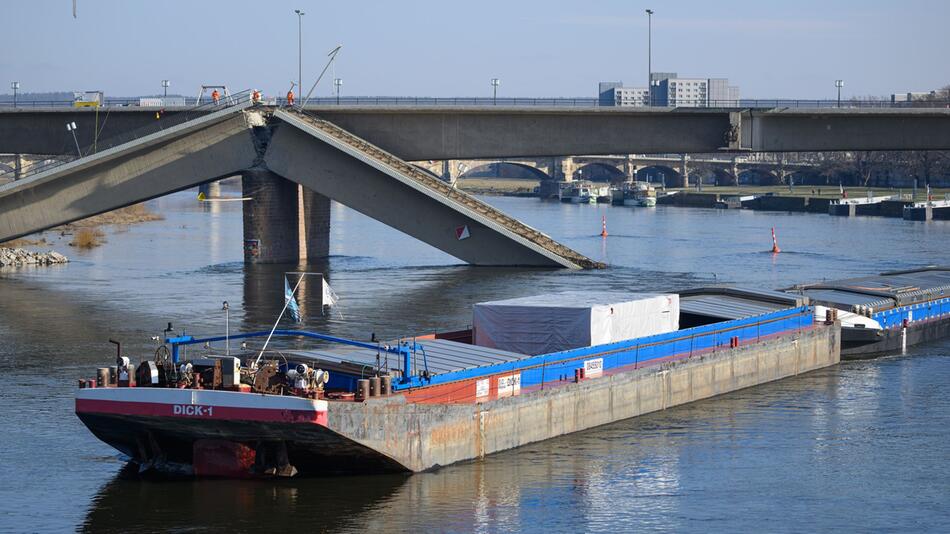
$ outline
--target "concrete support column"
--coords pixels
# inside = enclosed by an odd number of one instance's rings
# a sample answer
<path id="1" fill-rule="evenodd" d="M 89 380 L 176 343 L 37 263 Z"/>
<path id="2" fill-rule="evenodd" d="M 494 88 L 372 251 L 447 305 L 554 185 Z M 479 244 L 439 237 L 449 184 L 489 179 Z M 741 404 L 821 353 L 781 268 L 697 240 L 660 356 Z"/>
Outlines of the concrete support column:
<path id="1" fill-rule="evenodd" d="M 575 164 L 572 157 L 565 157 L 558 162 L 557 179 L 561 181 L 568 182 L 573 181 L 573 176 L 575 169 Z"/>
<path id="2" fill-rule="evenodd" d="M 683 187 L 688 189 L 689 185 L 689 166 L 688 168 L 689 154 L 682 154 L 681 167 L 681 175 L 683 179 Z"/>
<path id="3" fill-rule="evenodd" d="M 330 198 L 315 192 L 308 188 L 301 186 L 301 209 L 300 236 L 301 248 L 299 256 L 301 260 L 311 260 L 329 257 L 331 213 Z"/>
<path id="4" fill-rule="evenodd" d="M 22 154 L 14 154 L 14 180 L 19 180 L 22 175 Z"/>
<path id="5" fill-rule="evenodd" d="M 732 172 L 735 179 L 735 185 L 738 187 L 740 184 L 739 179 L 739 175 L 738 158 L 734 157 L 732 161 Z"/>
<path id="6" fill-rule="evenodd" d="M 458 178 L 461 173 L 458 162 L 451 160 L 444 160 L 442 168 L 442 178 L 445 182 L 454 187 L 457 187 Z"/>
<path id="7" fill-rule="evenodd" d="M 199 185 L 199 193 L 203 193 L 208 198 L 220 197 L 220 183 L 216 181 L 214 182 L 207 182 Z"/>
<path id="8" fill-rule="evenodd" d="M 623 164 L 623 171 L 625 175 L 625 181 L 629 183 L 636 181 L 636 176 L 637 166 L 632 160 L 631 156 L 628 155 Z"/>
<path id="9" fill-rule="evenodd" d="M 283 178 L 265 169 L 249 169 L 242 172 L 242 182 L 243 196 L 253 199 L 243 203 L 244 255 L 246 262 L 261 263 L 297 263 L 299 256 L 299 201 L 297 184 Z"/>

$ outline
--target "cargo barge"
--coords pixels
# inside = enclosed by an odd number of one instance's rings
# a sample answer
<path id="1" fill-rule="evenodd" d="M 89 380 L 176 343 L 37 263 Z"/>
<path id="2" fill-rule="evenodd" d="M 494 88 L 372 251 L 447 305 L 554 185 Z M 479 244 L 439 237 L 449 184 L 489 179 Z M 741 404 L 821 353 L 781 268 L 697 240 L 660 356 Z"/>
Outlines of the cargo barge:
<path id="1" fill-rule="evenodd" d="M 815 321 L 814 310 L 793 298 L 764 307 L 750 304 L 733 319 L 720 321 L 692 312 L 689 296 L 559 294 L 475 305 L 472 329 L 382 342 L 353 340 L 300 330 L 280 330 L 204 338 L 183 335 L 167 337 L 155 357 L 134 364 L 119 351 L 115 365 L 98 369 L 96 377 L 80 380 L 75 413 L 94 435 L 128 456 L 140 469 L 200 476 L 251 477 L 423 471 L 832 365 L 840 359 L 838 324 Z M 228 353 L 220 344 L 238 340 L 251 344 L 265 337 L 314 341 L 319 347 Z"/>
<path id="2" fill-rule="evenodd" d="M 842 324 L 842 358 L 850 359 L 870 357 L 884 353 L 904 350 L 909 346 L 950 336 L 950 266 L 929 266 L 924 268 L 887 272 L 877 275 L 793 286 L 783 291 L 806 298 L 814 307 L 819 319 L 830 313 Z"/>

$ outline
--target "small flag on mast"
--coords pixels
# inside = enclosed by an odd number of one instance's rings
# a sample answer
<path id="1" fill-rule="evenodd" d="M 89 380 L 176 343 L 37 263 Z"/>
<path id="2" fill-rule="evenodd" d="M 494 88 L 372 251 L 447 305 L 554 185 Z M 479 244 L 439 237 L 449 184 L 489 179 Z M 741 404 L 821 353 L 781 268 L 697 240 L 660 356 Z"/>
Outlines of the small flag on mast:
<path id="1" fill-rule="evenodd" d="M 322 289 L 323 297 L 322 295 L 323 306 L 331 307 L 335 305 L 339 299 L 338 295 L 334 291 L 327 282 L 324 277 L 322 280 Z"/>
<path id="2" fill-rule="evenodd" d="M 301 318 L 298 304 L 293 291 L 286 276 L 285 277 L 285 304 L 292 318 L 296 322 L 301 322 Z"/>

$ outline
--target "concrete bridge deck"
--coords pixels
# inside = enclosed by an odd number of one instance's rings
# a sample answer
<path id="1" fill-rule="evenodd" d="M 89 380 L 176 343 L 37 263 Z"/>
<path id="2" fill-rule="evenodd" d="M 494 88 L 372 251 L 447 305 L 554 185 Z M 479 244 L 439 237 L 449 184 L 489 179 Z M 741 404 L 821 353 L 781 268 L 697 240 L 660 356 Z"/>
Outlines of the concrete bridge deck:
<path id="1" fill-rule="evenodd" d="M 467 262 L 478 265 L 492 265 L 591 268 L 602 266 L 476 199 L 450 187 L 392 155 L 330 123 L 300 112 L 244 104 L 224 109 L 65 164 L 0 187 L 0 242 L 29 234 L 224 177 L 243 173 L 276 174 L 373 217 Z M 292 207 L 267 201 L 261 208 L 282 211 Z"/>
<path id="2" fill-rule="evenodd" d="M 314 152 L 304 149 L 289 151 L 281 144 L 291 142 L 283 129 L 276 131 L 265 159 L 269 168 L 284 176 L 295 176 L 294 180 L 326 196 L 348 204 L 374 218 L 417 237 L 454 256 L 474 264 L 488 264 L 549 265 L 553 262 L 570 268 L 593 268 L 602 266 L 568 248 L 535 229 L 528 226 L 468 194 L 451 187 L 408 163 L 331 123 L 304 112 L 278 109 L 273 116 L 296 127 L 375 170 L 364 169 L 342 173 L 332 161 L 321 161 Z M 415 191 L 406 196 L 399 187 L 390 192 L 390 184 L 382 184 L 371 175 L 381 173 Z M 433 218 L 434 211 L 446 211 L 430 202 L 419 203 L 417 192 L 449 209 L 443 217 Z M 351 198 L 354 194 L 380 196 L 380 202 L 360 203 Z M 345 192 L 338 182 L 328 183 L 337 176 L 346 176 L 348 183 Z M 464 226 L 471 237 L 460 239 L 455 231 Z M 358 175 L 368 181 L 365 185 L 354 187 Z M 533 250 L 539 257 L 524 254 L 524 248 Z M 509 242 L 521 243 L 521 248 L 508 246 Z M 317 176 L 307 169 L 321 169 Z"/>
<path id="3" fill-rule="evenodd" d="M 549 156 L 669 153 L 713 153 L 721 151 L 795 152 L 869 150 L 950 150 L 950 109 L 812 109 L 798 108 L 752 109 L 676 108 L 652 109 L 622 108 L 564 108 L 484 106 L 310 106 L 308 110 L 402 159 L 407 161 Z M 74 152 L 73 141 L 64 128 L 65 122 L 77 122 L 80 144 L 92 144 L 96 123 L 96 109 L 56 108 L 40 109 L 0 108 L 0 153 L 23 154 L 61 154 Z M 102 137 L 114 135 L 155 122 L 155 108 L 103 108 L 98 117 Z M 188 110 L 168 108 L 168 116 Z"/>

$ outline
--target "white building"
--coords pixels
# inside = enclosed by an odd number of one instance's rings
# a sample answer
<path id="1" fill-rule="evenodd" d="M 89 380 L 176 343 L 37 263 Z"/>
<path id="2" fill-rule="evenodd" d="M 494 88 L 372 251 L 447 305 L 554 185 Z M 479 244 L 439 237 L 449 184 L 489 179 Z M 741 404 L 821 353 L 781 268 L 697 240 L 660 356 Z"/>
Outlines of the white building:
<path id="1" fill-rule="evenodd" d="M 680 78 L 674 73 L 654 73 L 652 77 L 654 85 L 652 100 L 654 106 L 681 107 L 735 107 L 739 105 L 739 87 L 728 85 L 728 80 L 723 78 Z M 600 82 L 599 87 L 599 95 L 600 105 L 611 106 L 648 106 L 651 99 L 647 87 L 626 87 L 620 82 Z"/>

